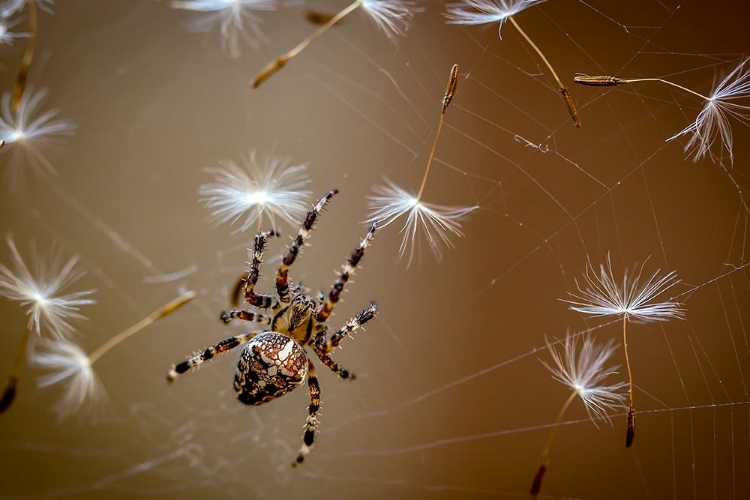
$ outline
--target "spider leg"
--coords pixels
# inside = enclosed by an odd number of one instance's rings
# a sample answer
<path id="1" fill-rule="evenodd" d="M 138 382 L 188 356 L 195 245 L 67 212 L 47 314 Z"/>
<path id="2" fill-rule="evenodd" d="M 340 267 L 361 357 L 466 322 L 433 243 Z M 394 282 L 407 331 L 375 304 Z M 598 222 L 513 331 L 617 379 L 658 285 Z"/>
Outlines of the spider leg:
<path id="1" fill-rule="evenodd" d="M 315 316 L 319 322 L 325 322 L 331 314 L 333 309 L 338 301 L 346 283 L 354 272 L 357 266 L 364 254 L 366 248 L 372 240 L 376 227 L 376 223 L 373 223 L 368 232 L 363 239 L 357 246 L 347 260 L 333 285 L 325 302 L 321 304 Z"/>
<path id="2" fill-rule="evenodd" d="M 373 301 L 370 306 L 351 319 L 331 337 L 330 341 L 326 341 L 325 332 L 319 333 L 312 345 L 314 351 L 324 365 L 343 379 L 355 379 L 356 375 L 343 368 L 334 361 L 329 354 L 332 350 L 339 346 L 340 342 L 367 322 L 374 318 L 378 307 Z"/>
<path id="3" fill-rule="evenodd" d="M 212 359 L 219 354 L 225 353 L 234 348 L 244 343 L 249 341 L 260 333 L 260 331 L 254 331 L 228 338 L 221 341 L 207 348 L 201 353 L 197 354 L 182 362 L 172 366 L 167 376 L 167 381 L 170 383 L 174 382 L 178 375 L 182 374 L 193 368 L 197 368 L 204 362 Z"/>
<path id="4" fill-rule="evenodd" d="M 309 414 L 307 418 L 303 440 L 303 444 L 295 461 L 291 464 L 294 467 L 303 462 L 305 458 L 309 453 L 314 441 L 316 431 L 319 424 L 317 417 L 321 402 L 320 399 L 320 386 L 316 374 L 314 366 L 310 358 L 308 358 L 308 370 L 307 377 L 309 393 L 310 397 Z"/>
<path id="5" fill-rule="evenodd" d="M 256 307 L 264 309 L 276 306 L 274 296 L 263 294 L 255 294 L 254 289 L 259 277 L 259 268 L 263 258 L 263 252 L 267 238 L 270 236 L 277 236 L 280 234 L 273 230 L 258 233 L 255 238 L 252 261 L 245 284 L 244 295 L 245 300 L 250 304 Z"/>
<path id="6" fill-rule="evenodd" d="M 255 322 L 271 326 L 273 318 L 267 315 L 239 309 L 233 309 L 231 310 L 221 312 L 220 318 L 224 323 L 228 323 L 233 319 L 239 319 L 244 321 Z"/>
<path id="7" fill-rule="evenodd" d="M 342 340 L 347 336 L 352 336 L 350 335 L 366 323 L 374 318 L 377 311 L 377 306 L 375 302 L 371 302 L 370 306 L 365 309 L 356 316 L 352 318 L 342 327 L 338 331 L 332 335 L 330 340 L 321 346 L 324 350 L 327 353 L 338 347 Z M 316 338 L 316 345 L 320 341 Z M 324 338 L 320 339 L 324 342 Z"/>
<path id="8" fill-rule="evenodd" d="M 294 262 L 309 235 L 318 216 L 326 204 L 334 195 L 338 193 L 338 189 L 333 189 L 326 194 L 308 213 L 296 236 L 283 259 L 280 267 L 277 273 L 276 282 L 277 293 L 282 303 L 288 303 L 290 299 L 288 280 L 288 272 L 289 268 Z"/>
<path id="9" fill-rule="evenodd" d="M 352 380 L 356 379 L 356 375 L 344 368 L 333 360 L 329 355 L 318 348 L 313 344 L 314 351 L 323 364 L 340 377 L 340 378 Z"/>

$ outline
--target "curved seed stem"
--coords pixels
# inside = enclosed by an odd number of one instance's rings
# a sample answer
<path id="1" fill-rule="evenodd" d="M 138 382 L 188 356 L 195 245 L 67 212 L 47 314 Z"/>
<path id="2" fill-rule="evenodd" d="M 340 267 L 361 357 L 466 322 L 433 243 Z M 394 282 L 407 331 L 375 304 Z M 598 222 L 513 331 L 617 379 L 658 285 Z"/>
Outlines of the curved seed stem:
<path id="1" fill-rule="evenodd" d="M 570 115 L 577 127 L 581 127 L 581 122 L 569 92 L 565 85 L 561 81 L 554 69 L 540 49 L 522 29 L 515 20 L 513 16 L 509 16 L 508 19 L 514 26 L 527 42 L 536 52 L 550 71 L 562 95 L 568 109 Z"/>
<path id="2" fill-rule="evenodd" d="M 258 74 L 252 82 L 252 87 L 257 88 L 266 80 L 286 65 L 286 63 L 297 55 L 316 39 L 344 17 L 362 5 L 363 0 L 355 0 L 354 2 L 331 18 L 308 37 L 291 50 L 283 54 L 276 59 L 267 64 Z"/>
<path id="3" fill-rule="evenodd" d="M 541 455 L 539 468 L 534 478 L 530 492 L 531 496 L 537 496 L 541 488 L 542 480 L 547 468 L 548 460 L 552 444 L 556 435 L 559 424 L 570 405 L 578 393 L 577 391 L 573 391 L 561 408 L 553 424 L 546 441 Z"/>
<path id="4" fill-rule="evenodd" d="M 635 425 L 635 415 L 633 389 L 633 384 L 632 373 L 629 359 L 626 328 L 627 324 L 627 314 L 623 314 L 623 342 L 627 369 L 628 373 L 629 389 L 629 404 L 626 435 L 626 447 L 630 447 L 634 439 Z"/>
<path id="5" fill-rule="evenodd" d="M 37 8 L 35 0 L 27 0 L 29 21 L 29 33 L 28 42 L 26 48 L 16 80 L 13 91 L 12 98 L 12 105 L 13 111 L 17 113 L 24 93 L 27 85 L 28 75 L 33 60 L 35 49 L 37 34 Z"/>
<path id="6" fill-rule="evenodd" d="M 160 319 L 174 312 L 191 300 L 197 295 L 194 291 L 188 291 L 150 314 L 135 324 L 111 338 L 92 353 L 89 357 L 89 364 L 92 365 L 102 356 L 114 347 L 134 334 Z"/>

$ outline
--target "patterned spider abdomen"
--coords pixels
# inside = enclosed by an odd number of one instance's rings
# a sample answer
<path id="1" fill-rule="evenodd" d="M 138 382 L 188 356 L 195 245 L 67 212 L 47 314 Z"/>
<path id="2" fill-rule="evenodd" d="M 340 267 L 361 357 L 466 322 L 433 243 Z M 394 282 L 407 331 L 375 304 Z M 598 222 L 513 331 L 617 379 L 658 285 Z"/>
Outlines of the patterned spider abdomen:
<path id="1" fill-rule="evenodd" d="M 308 367 L 307 358 L 301 346 L 293 339 L 277 332 L 264 332 L 251 340 L 244 349 L 239 360 L 234 385 L 240 401 L 248 405 L 259 405 L 281 396 L 292 390 L 302 383 L 307 373 Z"/>

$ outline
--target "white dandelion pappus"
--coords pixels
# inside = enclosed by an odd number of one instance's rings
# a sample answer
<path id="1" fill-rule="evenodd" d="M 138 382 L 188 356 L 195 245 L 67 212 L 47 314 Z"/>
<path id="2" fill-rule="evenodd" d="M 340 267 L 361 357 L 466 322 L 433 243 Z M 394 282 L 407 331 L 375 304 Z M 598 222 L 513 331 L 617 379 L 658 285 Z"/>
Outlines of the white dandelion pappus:
<path id="1" fill-rule="evenodd" d="M 378 27 L 384 31 L 391 40 L 395 40 L 396 36 L 404 36 L 409 27 L 415 13 L 423 11 L 417 7 L 415 1 L 399 0 L 362 0 L 362 7 L 370 16 L 374 20 Z"/>
<path id="2" fill-rule="evenodd" d="M 52 372 L 38 378 L 37 383 L 39 387 L 46 387 L 63 382 L 65 383 L 63 395 L 53 408 L 60 422 L 72 415 L 79 414 L 85 403 L 91 404 L 91 409 L 95 409 L 105 402 L 107 398 L 105 390 L 93 369 L 89 357 L 74 343 L 64 339 L 49 340 L 41 337 L 35 341 L 30 361 L 33 366 Z"/>
<path id="3" fill-rule="evenodd" d="M 618 392 L 628 386 L 627 382 L 608 383 L 604 380 L 617 373 L 618 366 L 605 366 L 609 359 L 616 350 L 612 338 L 603 344 L 596 344 L 592 336 L 584 335 L 582 347 L 578 351 L 578 340 L 581 335 L 566 334 L 562 354 L 555 346 L 558 342 L 553 343 L 547 342 L 547 348 L 553 358 L 554 366 L 540 360 L 545 367 L 551 372 L 554 379 L 567 386 L 577 394 L 583 402 L 591 420 L 596 426 L 596 419 L 612 424 L 607 411 L 625 407 L 625 393 Z"/>
<path id="4" fill-rule="evenodd" d="M 311 182 L 306 174 L 308 163 L 288 167 L 291 158 L 267 155 L 259 158 L 255 150 L 251 150 L 248 155 L 242 159 L 242 167 L 232 161 L 220 161 L 221 167 L 204 169 L 208 172 L 215 174 L 215 182 L 201 185 L 199 189 L 200 199 L 208 209 L 212 210 L 211 219 L 218 223 L 230 222 L 232 225 L 244 217 L 235 233 L 245 231 L 265 214 L 268 218 L 273 229 L 277 229 L 276 216 L 291 224 L 296 224 L 309 209 L 307 199 L 312 195 L 311 191 L 301 189 Z"/>
<path id="5" fill-rule="evenodd" d="M 0 150 L 0 155 L 10 154 L 11 158 L 6 175 L 10 177 L 11 186 L 18 187 L 22 181 L 21 172 L 27 166 L 33 170 L 38 176 L 47 175 L 55 175 L 56 171 L 54 167 L 45 156 L 44 148 L 53 144 L 58 137 L 72 135 L 77 127 L 71 120 L 57 118 L 58 110 L 49 110 L 39 114 L 39 108 L 47 93 L 44 89 L 35 92 L 30 87 L 23 95 L 17 112 L 12 111 L 12 96 L 10 92 L 4 93 L 0 102 L 0 141 L 5 141 L 5 147 Z"/>
<path id="6" fill-rule="evenodd" d="M 463 0 L 460 2 L 447 4 L 445 15 L 448 24 L 478 25 L 499 22 L 498 33 L 501 38 L 502 27 L 508 17 L 513 16 L 530 7 L 544 2 L 547 0 Z"/>
<path id="7" fill-rule="evenodd" d="M 21 17 L 14 20 L 10 20 L 0 15 L 0 45 L 13 45 L 14 40 L 18 38 L 26 38 L 30 36 L 28 33 L 11 32 L 10 29 L 17 25 L 21 21 Z"/>
<path id="8" fill-rule="evenodd" d="M 668 142 L 684 135 L 691 135 L 683 150 L 689 155 L 693 155 L 693 161 L 696 162 L 707 155 L 715 163 L 719 163 L 723 156 L 712 151 L 713 144 L 719 139 L 730 158 L 730 165 L 734 162 L 733 147 L 733 137 L 729 118 L 733 117 L 745 125 L 750 125 L 750 106 L 738 104 L 736 100 L 750 98 L 750 68 L 745 66 L 749 59 L 745 59 L 715 88 L 708 98 L 701 96 L 707 101 L 697 116 L 696 120 L 681 131 L 666 140 Z"/>
<path id="9" fill-rule="evenodd" d="M 279 4 L 278 0 L 175 0 L 169 3 L 172 8 L 206 13 L 188 24 L 188 30 L 195 32 L 205 33 L 212 30 L 214 25 L 218 25 L 220 30 L 222 49 L 227 50 L 232 58 L 238 58 L 241 54 L 240 40 L 244 39 L 253 50 L 257 50 L 259 46 L 259 41 L 264 41 L 265 37 L 259 26 L 263 23 L 263 19 L 252 11 L 275 11 Z"/>
<path id="10" fill-rule="evenodd" d="M 468 214 L 478 208 L 478 206 L 465 207 L 436 205 L 418 200 L 415 195 L 397 186 L 386 178 L 386 185 L 373 187 L 376 196 L 368 196 L 368 205 L 371 211 L 367 222 L 377 222 L 379 227 L 385 227 L 407 213 L 407 219 L 400 231 L 404 235 L 399 251 L 400 256 L 404 255 L 407 247 L 411 245 L 407 266 L 411 264 L 414 254 L 414 247 L 418 232 L 423 232 L 438 263 L 442 258 L 442 246 L 450 248 L 454 247 L 448 233 L 461 237 L 463 236 L 460 221 Z"/>
<path id="11" fill-rule="evenodd" d="M 28 2 L 28 0 L 6 0 L 0 4 L 0 17 L 8 18 L 21 11 Z M 52 14 L 51 4 L 54 4 L 54 0 L 36 0 L 37 7 L 46 12 Z"/>
<path id="12" fill-rule="evenodd" d="M 672 300 L 656 301 L 659 296 L 680 282 L 674 270 L 660 277 L 658 268 L 646 281 L 641 281 L 644 263 L 637 272 L 630 275 L 625 271 L 620 286 L 614 276 L 609 254 L 606 267 L 602 263 L 598 277 L 593 267 L 589 263 L 585 276 L 585 289 L 576 281 L 578 293 L 570 293 L 574 300 L 559 299 L 570 304 L 570 309 L 594 316 L 618 316 L 622 315 L 631 321 L 635 320 L 640 322 L 667 321 L 673 318 L 684 319 L 685 312 L 680 303 Z"/>
<path id="13" fill-rule="evenodd" d="M 36 341 L 29 363 L 39 368 L 52 372 L 38 378 L 38 387 L 45 387 L 65 381 L 65 388 L 63 396 L 54 408 L 60 422 L 72 414 L 84 415 L 80 411 L 85 403 L 89 403 L 95 409 L 99 409 L 106 399 L 106 393 L 92 366 L 103 356 L 121 343 L 155 322 L 173 313 L 194 299 L 197 294 L 193 291 L 188 290 L 131 326 L 111 337 L 90 355 L 86 355 L 84 351 L 74 343 L 64 339 L 49 340 L 42 338 Z"/>
<path id="14" fill-rule="evenodd" d="M 32 269 L 26 265 L 20 255 L 12 238 L 8 235 L 7 240 L 15 267 L 15 272 L 0 263 L 0 295 L 29 307 L 27 311 L 29 318 L 29 329 L 40 335 L 44 331 L 53 337 L 60 338 L 72 334 L 73 328 L 68 321 L 72 319 L 86 319 L 79 311 L 81 306 L 95 303 L 89 296 L 95 290 L 89 290 L 60 295 L 61 291 L 81 277 L 85 272 L 74 269 L 79 256 L 72 257 L 63 266 L 59 255 L 52 249 L 50 258 L 46 260 L 39 257 L 32 246 Z"/>

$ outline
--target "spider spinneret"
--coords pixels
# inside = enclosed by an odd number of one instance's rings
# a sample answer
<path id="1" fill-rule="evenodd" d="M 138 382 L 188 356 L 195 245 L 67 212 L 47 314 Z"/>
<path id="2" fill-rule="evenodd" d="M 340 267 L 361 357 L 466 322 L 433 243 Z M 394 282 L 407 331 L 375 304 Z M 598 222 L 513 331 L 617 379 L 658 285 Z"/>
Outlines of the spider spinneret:
<path id="1" fill-rule="evenodd" d="M 304 349 L 308 345 L 324 365 L 343 379 L 353 379 L 355 375 L 339 365 L 329 356 L 340 342 L 376 315 L 375 301 L 329 337 L 327 322 L 348 280 L 354 272 L 374 234 L 376 227 L 374 223 L 343 266 L 328 295 L 312 296 L 304 286 L 289 284 L 288 272 L 308 237 L 319 214 L 327 203 L 338 191 L 334 189 L 326 194 L 308 213 L 295 239 L 289 247 L 276 274 L 276 295 L 254 293 L 267 238 L 279 235 L 274 231 L 260 232 L 255 238 L 252 260 L 244 288 L 245 302 L 258 309 L 270 310 L 271 314 L 235 309 L 221 312 L 220 319 L 226 323 L 236 319 L 268 325 L 267 329 L 255 330 L 223 340 L 186 360 L 173 366 L 166 378 L 172 383 L 178 375 L 197 368 L 203 363 L 242 344 L 246 344 L 240 357 L 235 375 L 234 386 L 239 400 L 246 405 L 260 405 L 288 393 L 307 379 L 310 403 L 302 447 L 293 466 L 304 461 L 313 443 L 318 423 L 317 415 L 320 407 L 320 388 L 312 361 Z"/>

